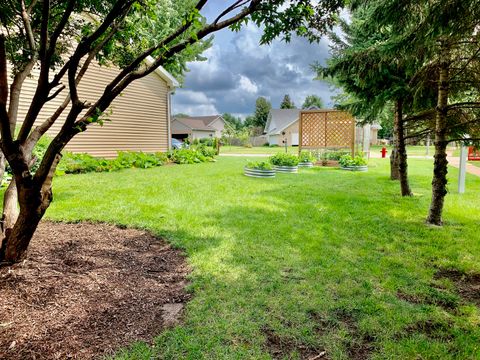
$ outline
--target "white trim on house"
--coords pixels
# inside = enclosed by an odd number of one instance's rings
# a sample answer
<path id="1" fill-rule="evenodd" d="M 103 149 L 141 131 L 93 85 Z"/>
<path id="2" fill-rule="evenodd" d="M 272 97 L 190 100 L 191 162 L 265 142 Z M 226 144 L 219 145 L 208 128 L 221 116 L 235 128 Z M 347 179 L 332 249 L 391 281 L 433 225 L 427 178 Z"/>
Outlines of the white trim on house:
<path id="1" fill-rule="evenodd" d="M 170 89 L 171 90 L 172 90 L 180 86 L 180 84 L 166 69 L 161 66 L 160 66 L 156 68 L 154 72 L 161 78 L 166 82 Z M 148 56 L 145 60 L 145 61 L 149 66 L 153 64 L 155 60 L 150 56 Z"/>

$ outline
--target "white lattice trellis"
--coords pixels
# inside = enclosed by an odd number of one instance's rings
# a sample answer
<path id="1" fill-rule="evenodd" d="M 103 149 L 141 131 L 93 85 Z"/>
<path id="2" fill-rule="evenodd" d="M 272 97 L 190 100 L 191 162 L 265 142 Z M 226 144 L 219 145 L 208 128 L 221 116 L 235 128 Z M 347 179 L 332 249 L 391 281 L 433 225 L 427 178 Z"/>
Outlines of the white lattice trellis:
<path id="1" fill-rule="evenodd" d="M 354 153 L 355 135 L 355 120 L 352 115 L 347 112 L 334 110 L 313 110 L 309 111 L 302 111 L 300 115 L 300 139 L 299 150 L 303 149 L 339 148 L 350 148 Z"/>

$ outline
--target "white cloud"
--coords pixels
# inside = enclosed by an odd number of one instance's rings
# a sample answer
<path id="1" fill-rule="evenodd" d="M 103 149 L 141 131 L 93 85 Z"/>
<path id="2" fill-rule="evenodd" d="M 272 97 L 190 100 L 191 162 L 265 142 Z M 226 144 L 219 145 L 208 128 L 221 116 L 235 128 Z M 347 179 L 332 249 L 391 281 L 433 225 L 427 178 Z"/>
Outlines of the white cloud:
<path id="1" fill-rule="evenodd" d="M 240 75 L 239 85 L 240 89 L 245 91 L 251 94 L 256 94 L 258 91 L 258 86 L 247 77 L 243 75 Z"/>
<path id="2" fill-rule="evenodd" d="M 178 89 L 173 98 L 173 113 L 183 113 L 188 114 L 193 116 L 197 116 L 214 115 L 219 113 L 219 112 L 215 104 L 216 100 L 208 97 L 205 93 L 197 91 Z"/>

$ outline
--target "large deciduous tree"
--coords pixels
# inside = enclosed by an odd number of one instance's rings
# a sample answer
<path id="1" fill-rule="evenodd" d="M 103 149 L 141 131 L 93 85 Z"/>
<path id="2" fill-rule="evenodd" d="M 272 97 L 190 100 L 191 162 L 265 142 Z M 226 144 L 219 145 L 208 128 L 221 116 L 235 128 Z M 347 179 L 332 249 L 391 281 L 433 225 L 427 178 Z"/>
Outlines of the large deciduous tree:
<path id="1" fill-rule="evenodd" d="M 316 95 L 308 95 L 305 99 L 302 105 L 302 109 L 316 108 L 320 109 L 324 108 L 324 104 L 322 98 Z"/>
<path id="2" fill-rule="evenodd" d="M 259 97 L 256 101 L 256 103 L 253 121 L 253 125 L 262 129 L 263 132 L 263 128 L 264 129 L 268 119 L 269 113 L 272 107 L 271 103 L 264 97 Z"/>
<path id="3" fill-rule="evenodd" d="M 13 172 L 14 180 L 8 191 L 18 194 L 19 214 L 6 212 L 8 220 L 3 222 L 4 235 L 0 251 L 0 263 L 16 263 L 24 257 L 31 239 L 40 221 L 52 200 L 52 179 L 62 151 L 71 139 L 93 124 L 101 122 L 101 117 L 115 98 L 133 82 L 150 74 L 159 66 L 163 66 L 178 76 L 182 74 L 187 60 L 194 60 L 204 47 L 208 47 L 204 40 L 217 31 L 226 28 L 237 30 L 248 21 L 263 27 L 262 44 L 279 37 L 289 41 L 293 33 L 317 41 L 335 21 L 335 14 L 342 4 L 342 0 L 236 0 L 222 2 L 222 8 L 208 21 L 201 13 L 209 0 L 117 0 L 13 0 L 0 2 L 0 119 L 1 149 Z M 115 65 L 121 69 L 117 76 L 105 87 L 102 95 L 90 103 L 84 102 L 77 90 L 83 76 L 94 59 L 105 65 Z M 36 66 L 40 70 L 37 86 L 25 118 L 18 119 L 18 106 L 22 84 Z M 33 161 L 32 151 L 38 141 L 54 123 L 61 121 L 61 128 L 49 145 L 35 173 L 31 168 Z M 38 126 L 34 126 L 41 111 L 47 103 L 59 96 L 64 97 L 64 102 L 51 116 Z M 13 78 L 7 77 L 7 63 L 12 64 Z M 17 209 L 16 201 L 7 205 Z"/>

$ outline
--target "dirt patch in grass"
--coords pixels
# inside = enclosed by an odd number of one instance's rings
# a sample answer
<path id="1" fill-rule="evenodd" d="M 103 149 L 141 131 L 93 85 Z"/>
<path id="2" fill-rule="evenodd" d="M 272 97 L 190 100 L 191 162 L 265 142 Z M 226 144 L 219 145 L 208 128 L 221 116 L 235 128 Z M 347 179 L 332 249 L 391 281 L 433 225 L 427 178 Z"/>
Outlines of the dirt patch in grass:
<path id="1" fill-rule="evenodd" d="M 345 344 L 348 357 L 353 360 L 362 360 L 369 359 L 371 355 L 375 350 L 375 339 L 367 334 L 360 334 L 360 332 L 355 317 L 345 309 L 341 308 L 335 311 L 335 316 L 343 325 L 347 330 L 351 336 L 351 340 Z"/>
<path id="2" fill-rule="evenodd" d="M 449 311 L 457 309 L 459 300 L 457 296 L 443 289 L 441 289 L 434 287 L 428 289 L 426 294 L 419 295 L 409 294 L 399 291 L 397 293 L 397 297 L 402 300 L 413 304 L 426 305 L 433 305 L 441 307 L 446 310 Z"/>
<path id="3" fill-rule="evenodd" d="M 339 308 L 333 311 L 333 318 L 327 318 L 322 316 L 314 311 L 310 311 L 308 314 L 311 319 L 316 323 L 316 332 L 321 336 L 327 332 L 336 329 L 343 328 L 347 330 L 350 336 L 349 340 L 345 342 L 346 351 L 349 359 L 358 360 L 362 360 L 369 359 L 371 355 L 375 350 L 375 339 L 369 335 L 360 333 L 355 316 L 347 310 L 343 308 Z"/>
<path id="4" fill-rule="evenodd" d="M 27 260 L 12 267 L 0 269 L 0 359 L 85 359 L 100 358 L 136 341 L 149 341 L 166 327 L 175 324 L 181 315 L 183 304 L 188 298 L 185 288 L 188 268 L 180 251 L 173 249 L 163 241 L 144 231 L 126 229 L 104 224 L 68 224 L 44 222 L 40 226 L 32 242 Z"/>
<path id="5" fill-rule="evenodd" d="M 452 324 L 450 324 L 432 320 L 427 320 L 415 323 L 411 325 L 406 328 L 401 336 L 397 336 L 400 338 L 407 336 L 413 333 L 419 333 L 423 334 L 429 338 L 435 340 L 445 341 L 449 341 L 453 339 L 453 337 L 450 333 L 450 331 Z"/>
<path id="6" fill-rule="evenodd" d="M 290 359 L 292 355 L 296 352 L 300 355 L 300 359 L 305 360 L 327 360 L 328 358 L 326 352 L 322 349 L 318 349 L 298 342 L 293 339 L 279 336 L 272 330 L 267 328 L 263 330 L 266 337 L 266 349 L 273 359 Z"/>
<path id="7" fill-rule="evenodd" d="M 480 274 L 476 273 L 472 274 L 467 274 L 463 272 L 453 269 L 439 269 L 434 276 L 435 279 L 445 278 L 449 279 L 453 282 L 458 293 L 461 298 L 468 302 L 474 303 L 476 306 L 480 307 Z"/>

